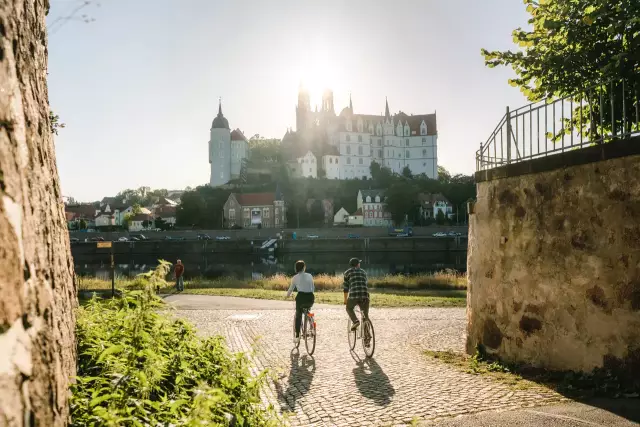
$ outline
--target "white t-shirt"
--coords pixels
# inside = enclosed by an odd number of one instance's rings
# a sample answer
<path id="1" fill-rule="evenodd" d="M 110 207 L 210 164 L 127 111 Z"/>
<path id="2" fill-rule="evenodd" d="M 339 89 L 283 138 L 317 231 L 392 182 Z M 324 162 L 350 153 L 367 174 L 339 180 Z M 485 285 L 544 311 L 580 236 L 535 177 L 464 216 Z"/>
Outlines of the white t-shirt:
<path id="1" fill-rule="evenodd" d="M 313 293 L 315 290 L 312 275 L 308 273 L 304 272 L 300 272 L 293 277 L 289 288 L 287 293 L 287 297 L 289 297 L 295 288 L 299 292 Z"/>

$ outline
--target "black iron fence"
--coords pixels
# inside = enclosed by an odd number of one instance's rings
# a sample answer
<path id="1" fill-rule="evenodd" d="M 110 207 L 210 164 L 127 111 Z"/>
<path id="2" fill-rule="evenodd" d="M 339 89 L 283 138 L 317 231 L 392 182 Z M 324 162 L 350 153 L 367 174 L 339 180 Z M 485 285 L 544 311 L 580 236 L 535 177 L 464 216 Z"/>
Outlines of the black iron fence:
<path id="1" fill-rule="evenodd" d="M 547 98 L 514 110 L 506 109 L 506 113 L 485 142 L 480 144 L 480 148 L 476 153 L 476 170 L 485 170 L 577 149 L 595 144 L 599 144 L 640 135 L 640 75 L 635 75 L 628 78 L 620 78 L 604 84 L 595 85 L 572 95 L 562 98 Z"/>

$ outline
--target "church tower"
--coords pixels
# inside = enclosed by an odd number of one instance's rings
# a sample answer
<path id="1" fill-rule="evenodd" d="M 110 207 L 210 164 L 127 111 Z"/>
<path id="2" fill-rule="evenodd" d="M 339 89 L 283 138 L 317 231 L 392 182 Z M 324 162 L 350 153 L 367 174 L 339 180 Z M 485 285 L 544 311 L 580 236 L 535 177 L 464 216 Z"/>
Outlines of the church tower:
<path id="1" fill-rule="evenodd" d="M 219 108 L 217 116 L 214 119 L 210 130 L 209 151 L 209 160 L 211 167 L 210 186 L 215 187 L 223 185 L 229 182 L 231 178 L 231 134 L 228 121 L 224 116 L 221 109 L 221 100 L 219 100 Z"/>
<path id="2" fill-rule="evenodd" d="M 322 105 L 322 112 L 326 114 L 330 114 L 335 115 L 333 93 L 330 89 L 326 89 L 323 94 Z"/>
<path id="3" fill-rule="evenodd" d="M 298 99 L 298 103 L 296 107 L 296 131 L 299 132 L 304 130 L 310 127 L 311 123 L 311 116 L 310 97 L 308 92 L 301 84 L 299 88 Z"/>

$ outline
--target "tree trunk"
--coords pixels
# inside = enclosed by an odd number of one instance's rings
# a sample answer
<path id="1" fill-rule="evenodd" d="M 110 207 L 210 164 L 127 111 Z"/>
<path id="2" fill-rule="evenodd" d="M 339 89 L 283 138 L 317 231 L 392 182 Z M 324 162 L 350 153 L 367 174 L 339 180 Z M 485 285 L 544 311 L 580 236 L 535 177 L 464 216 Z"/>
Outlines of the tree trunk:
<path id="1" fill-rule="evenodd" d="M 68 401 L 70 378 L 75 372 L 74 310 L 76 302 L 72 265 L 50 127 L 46 76 L 47 68 L 47 40 L 45 22 L 48 0 L 1 0 L 0 5 L 0 426 L 62 426 L 68 423 Z"/>

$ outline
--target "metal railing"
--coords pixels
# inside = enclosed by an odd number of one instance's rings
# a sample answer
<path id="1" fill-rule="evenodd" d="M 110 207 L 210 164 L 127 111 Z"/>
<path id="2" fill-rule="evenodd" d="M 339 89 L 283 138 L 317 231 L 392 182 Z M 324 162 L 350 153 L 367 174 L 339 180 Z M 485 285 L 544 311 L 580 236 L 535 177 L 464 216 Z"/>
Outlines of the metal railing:
<path id="1" fill-rule="evenodd" d="M 629 78 L 621 78 L 591 87 L 569 96 L 559 99 L 547 98 L 514 110 L 506 108 L 506 112 L 494 130 L 476 153 L 476 171 L 485 170 L 577 149 L 596 144 L 600 144 L 630 137 L 640 135 L 640 75 L 634 75 Z"/>

